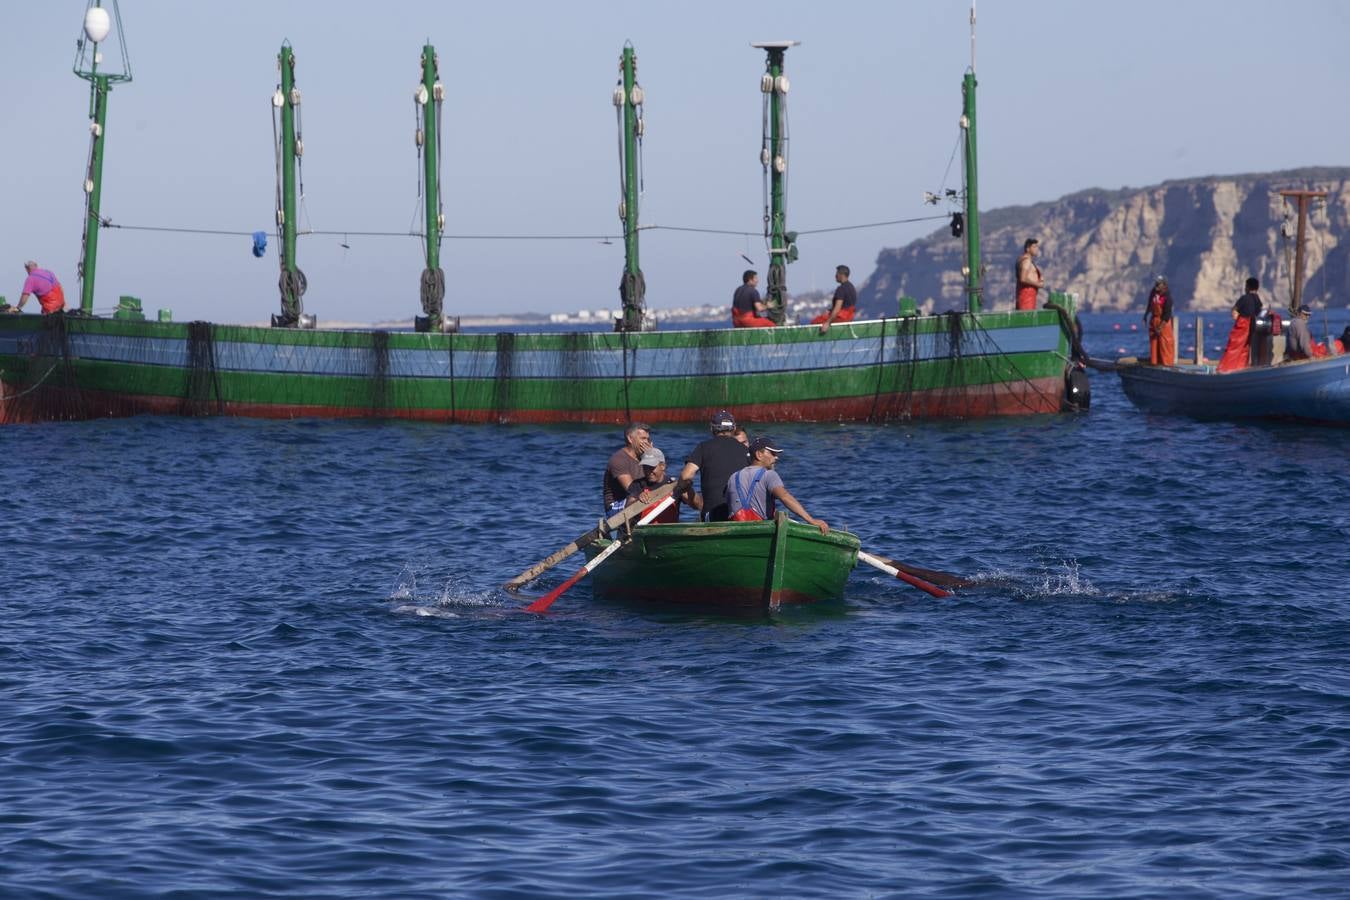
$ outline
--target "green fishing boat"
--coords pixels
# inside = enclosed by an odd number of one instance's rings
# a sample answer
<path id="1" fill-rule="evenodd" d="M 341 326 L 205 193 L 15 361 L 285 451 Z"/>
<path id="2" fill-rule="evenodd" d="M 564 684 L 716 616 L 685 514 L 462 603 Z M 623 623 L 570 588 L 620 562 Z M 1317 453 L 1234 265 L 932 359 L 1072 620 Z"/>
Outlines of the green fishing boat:
<path id="1" fill-rule="evenodd" d="M 642 526 L 633 530 L 632 538 L 592 573 L 592 589 L 596 598 L 646 605 L 736 611 L 775 609 L 785 604 L 808 604 L 842 599 L 847 580 L 857 561 L 861 542 L 853 533 L 833 530 L 823 535 L 817 528 L 791 520 L 781 510 L 773 520 L 752 522 L 680 523 Z M 603 539 L 584 548 L 592 560 L 612 544 Z"/>
<path id="2" fill-rule="evenodd" d="M 111 319 L 93 313 L 99 232 L 114 225 L 100 206 L 109 91 L 132 78 L 124 52 L 122 71 L 110 70 L 101 42 L 125 48 L 115 0 L 90 0 L 74 71 L 91 83 L 91 136 L 79 308 L 48 316 L 0 315 L 0 424 L 151 414 L 203 416 L 392 418 L 445 423 L 595 423 L 704 421 L 713 409 L 733 407 L 747 421 L 880 421 L 1057 413 L 1087 406 L 1086 381 L 1073 365 L 1075 295 L 1054 293 L 1043 310 L 993 311 L 985 298 L 985 267 L 980 256 L 974 63 L 963 81 L 964 191 L 952 193 L 964 211 L 953 215 L 953 235 L 965 235 L 964 308 L 923 315 L 910 297 L 878 319 L 841 321 L 826 332 L 787 319 L 787 266 L 798 258 L 797 232 L 788 230 L 785 191 L 788 162 L 785 54 L 797 41 L 755 43 L 767 56 L 762 80 L 765 243 L 769 257 L 765 314 L 777 327 L 655 331 L 639 260 L 640 155 L 644 101 L 632 45 L 624 47 L 613 101 L 619 114 L 625 262 L 619 290 L 623 311 L 612 332 L 462 333 L 443 307 L 446 288 L 440 253 L 445 221 L 441 191 L 443 83 L 434 46 L 426 44 L 419 61 L 417 145 L 424 184 L 421 240 L 425 265 L 417 281 L 422 312 L 406 331 L 326 329 L 304 310 L 303 295 L 312 284 L 298 265 L 297 175 L 302 153 L 295 54 L 286 42 L 277 57 L 279 79 L 272 101 L 277 176 L 276 233 L 281 308 L 268 326 L 172 321 L 169 309 L 148 320 L 137 297 L 121 296 Z M 261 257 L 267 241 L 258 231 L 253 252 Z"/>

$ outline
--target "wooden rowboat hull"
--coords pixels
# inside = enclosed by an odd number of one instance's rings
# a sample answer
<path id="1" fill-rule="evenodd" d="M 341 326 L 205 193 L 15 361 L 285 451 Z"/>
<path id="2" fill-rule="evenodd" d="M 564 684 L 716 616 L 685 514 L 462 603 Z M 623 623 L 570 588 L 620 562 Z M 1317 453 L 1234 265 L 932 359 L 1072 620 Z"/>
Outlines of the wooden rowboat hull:
<path id="1" fill-rule="evenodd" d="M 592 586 L 596 598 L 657 606 L 736 610 L 773 609 L 785 604 L 807 604 L 841 599 L 849 574 L 855 566 L 860 545 L 856 535 L 834 530 L 823 536 L 818 529 L 790 520 L 781 512 L 773 521 L 651 525 L 636 529 L 631 540 L 591 574 Z M 610 544 L 601 540 L 585 549 L 592 558 Z"/>

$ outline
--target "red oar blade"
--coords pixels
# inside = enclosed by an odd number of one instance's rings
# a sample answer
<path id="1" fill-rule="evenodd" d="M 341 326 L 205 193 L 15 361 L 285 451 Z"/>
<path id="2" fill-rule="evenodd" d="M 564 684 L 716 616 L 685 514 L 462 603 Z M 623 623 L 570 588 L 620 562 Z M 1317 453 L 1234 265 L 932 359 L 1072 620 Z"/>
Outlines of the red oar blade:
<path id="1" fill-rule="evenodd" d="M 574 574 L 566 581 L 526 607 L 524 611 L 538 613 L 546 611 L 558 597 L 575 584 L 588 572 L 584 566 Z"/>
<path id="2" fill-rule="evenodd" d="M 545 612 L 555 600 L 587 574 L 592 571 L 620 548 L 624 542 L 616 539 L 603 551 L 560 586 L 524 608 L 528 612 Z M 649 525 L 668 507 L 675 502 L 675 498 L 667 495 L 662 501 L 649 509 L 638 522 L 639 526 Z"/>

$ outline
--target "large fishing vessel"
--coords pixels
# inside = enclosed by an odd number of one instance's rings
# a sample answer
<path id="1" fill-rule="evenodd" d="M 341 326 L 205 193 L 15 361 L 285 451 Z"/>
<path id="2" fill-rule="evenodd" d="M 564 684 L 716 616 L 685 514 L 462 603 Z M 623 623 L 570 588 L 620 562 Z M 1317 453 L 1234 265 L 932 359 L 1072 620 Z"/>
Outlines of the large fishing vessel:
<path id="1" fill-rule="evenodd" d="M 0 423 L 145 414 L 402 418 L 452 423 L 695 421 L 722 406 L 754 421 L 865 421 L 1051 413 L 1087 405 L 1086 379 L 1075 365 L 1074 295 L 1052 293 L 1045 309 L 1021 312 L 988 311 L 980 251 L 976 153 L 976 83 L 973 61 L 963 80 L 964 184 L 952 229 L 965 237 L 965 308 L 926 316 L 908 298 L 898 298 L 894 316 L 835 325 L 827 331 L 786 323 L 787 265 L 797 258 L 796 234 L 788 230 L 783 187 L 787 166 L 785 54 L 796 42 L 753 44 L 767 55 L 761 86 L 765 124 L 761 154 L 766 184 L 767 311 L 778 327 L 657 331 L 645 304 L 645 284 L 639 264 L 639 198 L 636 154 L 643 132 L 643 97 L 632 46 L 624 47 L 614 101 L 621 113 L 622 221 L 626 255 L 620 290 L 623 311 L 612 332 L 464 333 L 443 312 L 444 274 L 439 262 L 442 227 L 440 116 L 444 94 L 433 46 L 422 51 L 418 145 L 425 169 L 425 267 L 420 280 L 421 315 L 407 331 L 324 329 L 303 311 L 306 278 L 297 265 L 296 165 L 301 151 L 294 120 L 300 100 L 290 44 L 281 46 L 276 94 L 278 193 L 276 216 L 281 310 L 269 327 L 146 320 L 135 298 L 123 297 L 111 318 L 93 315 L 100 202 L 107 102 L 112 85 L 130 80 L 129 62 L 120 73 L 99 69 L 101 42 L 121 23 L 115 1 L 90 0 L 75 73 L 91 82 L 91 142 L 80 308 L 57 316 L 0 316 Z"/>

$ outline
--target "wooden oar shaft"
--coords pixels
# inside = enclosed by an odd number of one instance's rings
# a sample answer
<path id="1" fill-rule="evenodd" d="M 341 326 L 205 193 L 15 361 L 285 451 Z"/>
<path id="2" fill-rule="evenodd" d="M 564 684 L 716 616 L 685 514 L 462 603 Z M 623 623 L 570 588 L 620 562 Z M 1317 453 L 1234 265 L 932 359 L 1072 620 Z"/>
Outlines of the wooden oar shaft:
<path id="1" fill-rule="evenodd" d="M 602 536 L 601 530 L 597 528 L 584 533 L 575 540 L 503 584 L 505 590 L 514 591 L 576 552 Z M 610 517 L 606 523 L 607 529 L 611 530 L 622 526 L 641 514 L 642 504 L 634 504 Z M 674 482 L 654 488 L 651 492 L 650 500 L 659 500 L 669 496 L 673 490 Z"/>
<path id="2" fill-rule="evenodd" d="M 858 559 L 892 576 L 924 591 L 932 596 L 940 598 L 952 596 L 951 592 L 903 571 L 875 556 L 860 550 L 858 554 Z"/>
<path id="3" fill-rule="evenodd" d="M 623 542 L 616 540 L 608 547 L 580 569 L 560 586 L 524 608 L 528 612 L 542 612 L 548 609 L 555 600 L 598 566 L 621 547 Z M 655 519 L 668 507 L 675 502 L 675 497 L 667 496 L 639 520 L 638 526 L 647 525 Z"/>
<path id="4" fill-rule="evenodd" d="M 944 587 L 955 588 L 970 586 L 974 581 L 949 573 L 915 566 L 883 556 L 874 554 L 877 558 L 901 571 L 921 578 Z"/>

